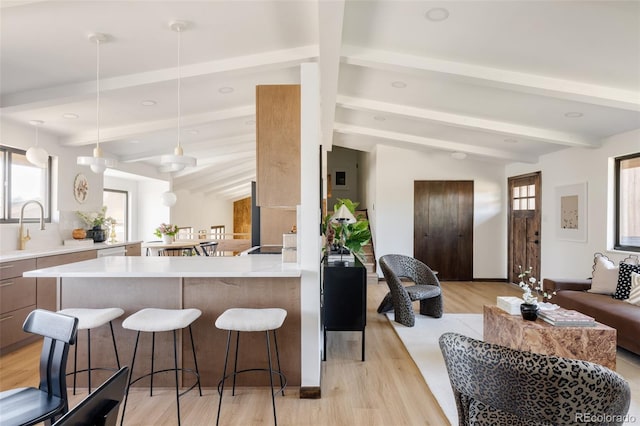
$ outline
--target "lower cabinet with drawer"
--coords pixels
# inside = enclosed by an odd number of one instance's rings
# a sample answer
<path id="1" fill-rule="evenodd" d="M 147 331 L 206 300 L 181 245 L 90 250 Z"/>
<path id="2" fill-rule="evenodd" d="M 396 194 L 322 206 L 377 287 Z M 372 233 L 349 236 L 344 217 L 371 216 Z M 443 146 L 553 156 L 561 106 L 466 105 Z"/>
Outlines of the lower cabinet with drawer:
<path id="1" fill-rule="evenodd" d="M 36 259 L 28 259 L 27 260 L 11 261 L 0 263 L 0 353 L 4 354 L 20 347 L 32 341 L 37 340 L 37 336 L 30 335 L 22 331 L 22 326 L 28 314 L 36 308 L 37 301 L 36 278 L 22 278 L 23 272 L 36 269 Z"/>
<path id="2" fill-rule="evenodd" d="M 125 246 L 126 252 L 126 256 L 141 256 L 141 243 L 136 243 L 134 244 L 128 244 Z"/>

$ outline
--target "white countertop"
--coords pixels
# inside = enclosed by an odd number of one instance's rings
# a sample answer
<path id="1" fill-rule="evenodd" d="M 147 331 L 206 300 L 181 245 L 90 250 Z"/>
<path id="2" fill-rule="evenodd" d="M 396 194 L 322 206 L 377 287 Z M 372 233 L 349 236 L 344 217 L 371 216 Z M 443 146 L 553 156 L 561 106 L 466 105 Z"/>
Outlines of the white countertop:
<path id="1" fill-rule="evenodd" d="M 82 277 L 105 278 L 123 277 L 128 278 L 162 277 L 166 278 L 175 277 L 191 277 L 195 278 L 218 277 L 301 277 L 301 271 L 296 263 L 282 263 L 282 255 L 270 255 L 261 255 L 207 257 L 201 256 L 111 256 L 58 266 L 30 271 L 24 273 L 24 277 Z"/>
<path id="2" fill-rule="evenodd" d="M 15 250 L 3 252 L 0 252 L 0 262 L 21 260 L 41 257 L 46 256 L 51 256 L 69 253 L 91 250 L 97 250 L 124 246 L 130 244 L 142 243 L 140 241 L 129 241 L 131 242 L 111 243 L 95 243 L 91 245 L 62 245 L 53 247 L 21 250 Z"/>

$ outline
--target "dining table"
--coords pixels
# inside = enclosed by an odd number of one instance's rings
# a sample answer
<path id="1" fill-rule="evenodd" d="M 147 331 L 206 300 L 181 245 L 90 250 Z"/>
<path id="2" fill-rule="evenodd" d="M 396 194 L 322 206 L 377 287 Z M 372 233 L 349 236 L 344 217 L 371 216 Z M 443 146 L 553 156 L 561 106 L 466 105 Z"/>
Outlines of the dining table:
<path id="1" fill-rule="evenodd" d="M 152 255 L 159 255 L 160 250 L 165 249 L 177 249 L 192 250 L 193 254 L 197 254 L 196 248 L 200 243 L 200 241 L 192 240 L 179 240 L 168 243 L 161 241 L 155 241 L 145 242 L 141 244 L 142 248 L 146 249 L 147 256 Z"/>

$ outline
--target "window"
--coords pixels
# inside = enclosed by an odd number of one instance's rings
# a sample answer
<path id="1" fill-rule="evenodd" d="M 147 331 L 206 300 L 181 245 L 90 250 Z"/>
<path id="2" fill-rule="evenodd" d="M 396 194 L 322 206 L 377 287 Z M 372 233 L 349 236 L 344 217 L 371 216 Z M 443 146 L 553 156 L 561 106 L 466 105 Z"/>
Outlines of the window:
<path id="1" fill-rule="evenodd" d="M 536 200 L 535 189 L 534 183 L 529 185 L 519 186 L 513 188 L 512 200 L 513 206 L 513 211 L 520 210 L 535 210 L 536 208 L 535 204 Z"/>
<path id="2" fill-rule="evenodd" d="M 107 207 L 107 211 L 106 216 L 115 219 L 115 226 L 109 229 L 109 236 L 108 241 L 115 241 L 124 242 L 128 240 L 128 191 L 108 189 L 105 188 L 103 192 L 103 205 Z"/>
<path id="3" fill-rule="evenodd" d="M 26 201 L 35 200 L 41 203 L 44 208 L 45 221 L 51 222 L 50 206 L 51 194 L 51 157 L 48 158 L 47 168 L 40 168 L 27 161 L 25 151 L 4 146 L 0 146 L 0 174 L 4 185 L 0 185 L 0 223 L 18 223 L 22 206 Z M 38 206 L 33 204 L 26 207 L 24 212 L 25 222 L 36 221 L 40 214 Z"/>
<path id="4" fill-rule="evenodd" d="M 640 206 L 640 152 L 615 159 L 616 197 L 616 235 L 615 248 L 630 251 L 640 251 L 640 209 L 637 207 Z"/>

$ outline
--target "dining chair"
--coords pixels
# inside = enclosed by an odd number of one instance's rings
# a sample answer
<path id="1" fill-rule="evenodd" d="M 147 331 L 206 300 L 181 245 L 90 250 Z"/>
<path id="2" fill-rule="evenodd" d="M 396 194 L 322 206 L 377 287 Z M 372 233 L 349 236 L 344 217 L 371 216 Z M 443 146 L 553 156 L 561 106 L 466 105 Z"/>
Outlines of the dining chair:
<path id="1" fill-rule="evenodd" d="M 78 319 L 74 317 L 40 309 L 36 309 L 28 315 L 23 326 L 25 332 L 39 335 L 44 337 L 40 360 L 40 382 L 38 388 L 30 387 L 11 389 L 0 393 L 0 424 L 4 426 L 20 425 L 25 426 L 32 425 L 42 422 L 49 424 L 68 411 L 68 405 L 66 381 L 66 368 L 69 346 L 75 343 L 78 323 Z"/>
<path id="2" fill-rule="evenodd" d="M 149 247 L 147 247 L 146 250 L 146 256 L 150 256 L 153 255 L 154 251 Z M 160 243 L 163 241 L 161 240 L 155 240 L 151 241 L 146 242 L 148 243 Z"/>
<path id="3" fill-rule="evenodd" d="M 186 247 L 174 248 L 168 247 L 170 248 L 161 248 L 157 251 L 159 256 L 189 256 L 193 255 L 196 250 L 195 247 Z"/>
<path id="4" fill-rule="evenodd" d="M 218 243 L 219 242 L 202 242 L 204 243 L 200 243 L 198 247 L 196 248 L 196 252 L 201 255 L 208 256 L 214 256 Z M 199 248 L 199 253 L 198 251 Z"/>
<path id="5" fill-rule="evenodd" d="M 99 425 L 103 426 L 116 426 L 120 404 L 124 397 L 127 383 L 129 368 L 126 366 L 120 369 L 69 411 L 52 425 L 55 426 Z"/>

